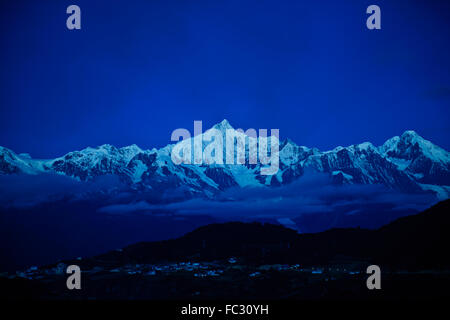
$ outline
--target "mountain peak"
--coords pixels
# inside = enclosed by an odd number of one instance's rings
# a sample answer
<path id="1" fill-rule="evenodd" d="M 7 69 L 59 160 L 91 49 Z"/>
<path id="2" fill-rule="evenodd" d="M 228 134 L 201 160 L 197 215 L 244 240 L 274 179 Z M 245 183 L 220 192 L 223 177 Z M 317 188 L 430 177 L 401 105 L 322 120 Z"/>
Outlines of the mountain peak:
<path id="1" fill-rule="evenodd" d="M 401 135 L 404 136 L 419 136 L 419 135 L 416 131 L 412 130 L 407 130 Z"/>
<path id="2" fill-rule="evenodd" d="M 228 129 L 234 129 L 230 124 L 226 118 L 219 123 L 215 124 L 212 128 L 217 129 L 221 131 L 224 131 Z"/>
<path id="3" fill-rule="evenodd" d="M 407 130 L 400 136 L 395 136 L 389 139 L 381 146 L 379 148 L 382 153 L 385 153 L 397 150 L 399 143 L 406 145 L 414 144 L 417 142 L 421 142 L 426 141 L 425 139 L 421 137 L 418 133 L 413 130 Z"/>
<path id="4" fill-rule="evenodd" d="M 120 150 L 125 151 L 129 151 L 142 152 L 143 150 L 137 145 L 135 144 L 134 144 L 120 148 Z"/>
<path id="5" fill-rule="evenodd" d="M 372 150 L 377 150 L 377 149 L 372 143 L 368 142 L 365 142 L 355 145 L 359 150 L 363 150 L 367 151 Z"/>
<path id="6" fill-rule="evenodd" d="M 406 130 L 400 137 L 396 136 L 386 141 L 379 149 L 384 154 L 391 157 L 401 158 L 410 160 L 417 157 L 420 153 L 433 161 L 447 164 L 450 160 L 450 156 L 448 152 L 422 137 L 416 132 L 412 130 Z"/>
<path id="7" fill-rule="evenodd" d="M 407 139 L 412 140 L 423 139 L 418 133 L 413 130 L 407 130 L 401 135 L 401 139 Z"/>
<path id="8" fill-rule="evenodd" d="M 280 149 L 282 149 L 289 145 L 295 147 L 297 146 L 297 144 L 289 138 L 285 138 L 281 143 L 280 145 Z"/>

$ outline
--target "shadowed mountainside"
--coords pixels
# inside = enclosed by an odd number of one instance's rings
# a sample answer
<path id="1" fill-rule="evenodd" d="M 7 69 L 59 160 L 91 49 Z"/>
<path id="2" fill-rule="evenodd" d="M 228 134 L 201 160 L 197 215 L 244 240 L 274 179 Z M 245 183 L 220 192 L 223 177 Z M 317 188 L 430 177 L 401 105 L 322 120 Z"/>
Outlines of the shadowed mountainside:
<path id="1" fill-rule="evenodd" d="M 129 246 L 120 251 L 114 251 L 95 257 L 96 262 L 110 262 L 114 264 L 135 263 L 153 263 L 167 261 L 197 260 L 208 261 L 226 259 L 232 256 L 240 257 L 247 263 L 298 263 L 305 265 L 329 264 L 340 258 L 363 260 L 396 268 L 405 268 L 409 270 L 416 270 L 426 268 L 450 268 L 450 260 L 446 252 L 450 237 L 448 230 L 450 226 L 450 200 L 446 200 L 419 214 L 401 218 L 377 230 L 369 230 L 356 228 L 336 229 L 314 234 L 299 234 L 295 231 L 279 225 L 235 222 L 203 226 L 178 239 L 158 242 L 144 242 Z M 90 259 L 82 261 L 90 264 Z"/>

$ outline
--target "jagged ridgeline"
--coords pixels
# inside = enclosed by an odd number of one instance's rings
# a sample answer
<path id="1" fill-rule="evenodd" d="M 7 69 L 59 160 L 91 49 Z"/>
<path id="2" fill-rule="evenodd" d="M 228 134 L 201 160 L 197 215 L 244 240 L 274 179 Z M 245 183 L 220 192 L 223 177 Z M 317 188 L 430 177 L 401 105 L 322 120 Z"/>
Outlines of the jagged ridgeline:
<path id="1" fill-rule="evenodd" d="M 413 131 L 406 131 L 400 136 L 393 137 L 378 147 L 369 142 L 324 151 L 299 145 L 288 139 L 279 142 L 279 171 L 273 175 L 261 175 L 261 164 L 228 165 L 208 164 L 184 164 L 176 165 L 172 162 L 171 155 L 174 143 L 160 149 L 144 150 L 135 145 L 119 148 L 109 145 L 104 145 L 94 148 L 89 147 L 80 151 L 74 151 L 55 159 L 44 160 L 31 158 L 28 154 L 17 154 L 6 148 L 0 147 L 0 175 L 32 175 L 53 174 L 66 176 L 81 181 L 92 181 L 99 177 L 112 175 L 118 178 L 123 186 L 137 192 L 151 192 L 162 197 L 174 190 L 181 191 L 185 197 L 212 197 L 231 187 L 273 187 L 289 184 L 302 178 L 307 172 L 328 174 L 330 184 L 380 184 L 392 189 L 410 193 L 431 193 L 441 200 L 448 198 L 450 187 L 450 157 L 447 151 L 426 140 Z M 212 127 L 222 131 L 233 129 L 226 119 Z M 114 192 L 114 188 L 105 192 Z"/>

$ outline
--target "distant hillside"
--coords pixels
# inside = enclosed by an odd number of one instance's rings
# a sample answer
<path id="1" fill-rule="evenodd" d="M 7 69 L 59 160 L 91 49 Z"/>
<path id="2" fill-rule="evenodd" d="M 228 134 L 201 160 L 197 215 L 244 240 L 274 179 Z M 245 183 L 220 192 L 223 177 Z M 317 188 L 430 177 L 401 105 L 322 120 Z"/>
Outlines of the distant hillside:
<path id="1" fill-rule="evenodd" d="M 450 260 L 447 251 L 450 235 L 448 231 L 450 227 L 450 200 L 446 200 L 419 214 L 401 218 L 377 230 L 370 230 L 354 228 L 344 229 L 336 229 L 314 234 L 299 234 L 295 231 L 278 225 L 254 223 L 244 223 L 236 222 L 204 226 L 178 239 L 159 242 L 144 242 L 129 246 L 120 251 L 114 251 L 95 257 L 96 264 L 101 261 L 115 264 L 132 263 L 151 263 L 167 261 L 198 260 L 204 261 L 226 259 L 232 256 L 240 257 L 247 263 L 255 264 L 266 263 L 299 263 L 303 265 L 329 264 L 337 260 L 361 260 L 396 268 L 418 269 L 429 268 L 450 268 Z M 83 263 L 94 263 L 86 259 Z"/>

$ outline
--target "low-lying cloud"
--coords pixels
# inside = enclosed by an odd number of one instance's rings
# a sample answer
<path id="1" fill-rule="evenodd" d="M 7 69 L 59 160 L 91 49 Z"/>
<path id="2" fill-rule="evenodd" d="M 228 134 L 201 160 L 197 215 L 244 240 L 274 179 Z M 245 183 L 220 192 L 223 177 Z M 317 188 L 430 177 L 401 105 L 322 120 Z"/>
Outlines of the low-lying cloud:
<path id="1" fill-rule="evenodd" d="M 118 188 L 123 188 L 118 178 L 111 175 L 101 176 L 89 182 L 84 182 L 62 175 L 50 173 L 35 175 L 20 174 L 8 175 L 0 175 L 0 206 L 7 207 L 28 207 L 45 202 L 58 201 L 62 199 L 76 200 L 83 196 L 92 192 L 96 192 L 113 187 Z"/>
<path id="2" fill-rule="evenodd" d="M 307 173 L 296 181 L 290 184 L 278 187 L 230 188 L 221 193 L 213 199 L 195 198 L 184 201 L 165 204 L 153 204 L 144 200 L 140 200 L 129 203 L 114 204 L 103 207 L 98 211 L 108 213 L 125 213 L 138 211 L 153 212 L 168 212 L 181 215 L 208 215 L 230 219 L 239 217 L 256 218 L 288 218 L 307 213 L 326 212 L 332 212 L 338 207 L 351 207 L 375 204 L 387 204 L 394 210 L 407 208 L 417 210 L 422 210 L 435 202 L 435 198 L 430 194 L 408 194 L 389 189 L 382 185 L 332 185 L 327 174 Z"/>

